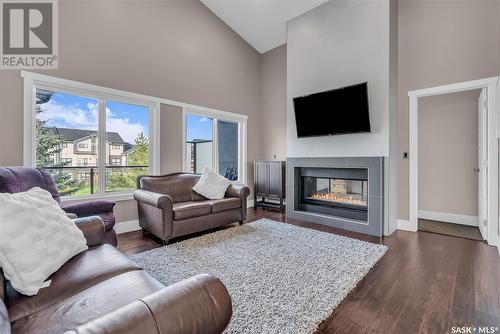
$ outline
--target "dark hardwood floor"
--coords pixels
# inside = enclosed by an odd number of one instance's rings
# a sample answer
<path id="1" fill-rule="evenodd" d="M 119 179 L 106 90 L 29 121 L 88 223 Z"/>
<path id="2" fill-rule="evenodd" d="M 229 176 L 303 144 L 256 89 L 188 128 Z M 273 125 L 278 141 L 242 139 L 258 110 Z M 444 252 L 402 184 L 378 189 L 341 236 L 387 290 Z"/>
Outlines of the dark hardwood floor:
<path id="1" fill-rule="evenodd" d="M 481 242 L 425 232 L 413 232 L 397 231 L 389 237 L 377 238 L 319 225 L 288 219 L 280 213 L 258 209 L 249 209 L 247 223 L 262 218 L 266 218 L 377 243 L 385 244 L 389 248 L 386 254 L 336 309 L 329 318 L 320 325 L 317 333 L 452 333 L 452 326 L 485 326 L 500 327 L 500 259 L 497 249 Z M 118 248 L 129 255 L 162 246 L 158 241 L 147 236 L 143 237 L 142 232 L 138 231 L 120 235 Z"/>

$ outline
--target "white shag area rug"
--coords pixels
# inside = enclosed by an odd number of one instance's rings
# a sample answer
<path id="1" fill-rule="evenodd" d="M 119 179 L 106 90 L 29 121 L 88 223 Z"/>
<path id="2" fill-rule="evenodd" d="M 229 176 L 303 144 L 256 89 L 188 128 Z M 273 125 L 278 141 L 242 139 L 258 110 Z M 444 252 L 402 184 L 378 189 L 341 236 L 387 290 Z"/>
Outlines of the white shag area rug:
<path id="1" fill-rule="evenodd" d="M 295 226 L 266 219 L 262 219 L 252 223 L 230 228 L 131 256 L 134 261 L 162 283 L 169 285 L 196 274 L 209 273 L 219 278 L 226 286 L 231 296 L 233 305 L 233 315 L 226 333 L 310 333 L 315 331 L 318 325 L 330 315 L 338 305 L 386 252 L 387 247 L 346 237 Z"/>

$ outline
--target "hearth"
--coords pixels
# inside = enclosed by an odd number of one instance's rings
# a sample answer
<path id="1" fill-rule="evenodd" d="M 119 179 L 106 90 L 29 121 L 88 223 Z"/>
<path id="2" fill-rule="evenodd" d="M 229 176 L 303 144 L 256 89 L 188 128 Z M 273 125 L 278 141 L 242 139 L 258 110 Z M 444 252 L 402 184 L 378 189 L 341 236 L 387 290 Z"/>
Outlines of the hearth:
<path id="1" fill-rule="evenodd" d="M 299 169 L 300 183 L 297 188 L 299 195 L 299 209 L 331 215 L 346 218 L 358 220 L 366 222 L 368 218 L 368 173 L 367 169 L 333 168 L 322 168 L 308 167 Z"/>

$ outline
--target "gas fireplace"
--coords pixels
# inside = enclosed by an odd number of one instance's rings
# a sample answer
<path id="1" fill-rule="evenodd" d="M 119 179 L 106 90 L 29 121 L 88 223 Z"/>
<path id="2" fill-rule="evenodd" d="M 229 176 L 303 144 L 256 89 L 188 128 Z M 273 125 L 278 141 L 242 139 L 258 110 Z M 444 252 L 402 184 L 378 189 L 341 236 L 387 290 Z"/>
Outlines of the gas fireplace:
<path id="1" fill-rule="evenodd" d="M 359 168 L 300 168 L 300 181 L 298 185 L 299 195 L 299 209 L 331 215 L 366 222 L 368 218 L 368 170 Z"/>
<path id="2" fill-rule="evenodd" d="M 287 217 L 300 220 L 377 236 L 382 235 L 383 204 L 383 157 L 293 157 L 287 159 L 287 194 L 287 203 L 286 208 Z"/>

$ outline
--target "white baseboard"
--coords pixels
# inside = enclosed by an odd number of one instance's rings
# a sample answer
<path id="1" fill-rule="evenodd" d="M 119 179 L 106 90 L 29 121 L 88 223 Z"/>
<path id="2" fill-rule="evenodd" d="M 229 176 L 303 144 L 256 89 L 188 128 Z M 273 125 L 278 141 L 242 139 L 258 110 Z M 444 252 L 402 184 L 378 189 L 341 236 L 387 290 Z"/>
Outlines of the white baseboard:
<path id="1" fill-rule="evenodd" d="M 464 225 L 473 226 L 478 226 L 478 216 L 473 216 L 457 214 L 440 212 L 427 211 L 423 210 L 418 210 L 418 218 L 431 220 L 444 222 Z"/>
<path id="2" fill-rule="evenodd" d="M 117 234 L 120 234 L 129 232 L 139 230 L 141 229 L 139 225 L 139 220 L 130 220 L 132 221 L 128 221 L 117 223 L 115 224 L 114 228 Z"/>
<path id="3" fill-rule="evenodd" d="M 248 199 L 247 202 L 247 207 L 250 208 L 254 207 L 254 199 Z"/>
<path id="4" fill-rule="evenodd" d="M 415 225 L 417 224 L 413 224 L 408 220 L 398 219 L 397 222 L 397 229 L 399 230 L 403 230 L 408 231 L 415 232 L 418 230 L 418 226 Z"/>

